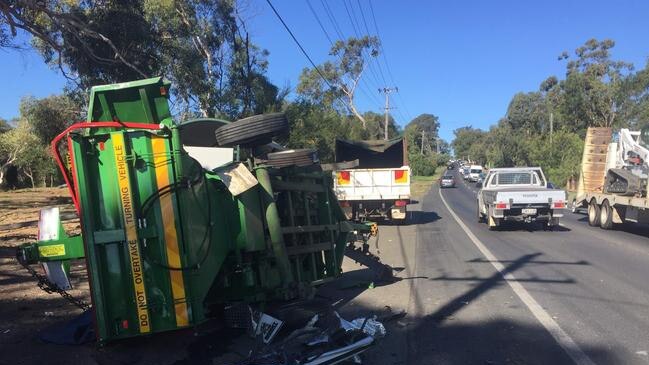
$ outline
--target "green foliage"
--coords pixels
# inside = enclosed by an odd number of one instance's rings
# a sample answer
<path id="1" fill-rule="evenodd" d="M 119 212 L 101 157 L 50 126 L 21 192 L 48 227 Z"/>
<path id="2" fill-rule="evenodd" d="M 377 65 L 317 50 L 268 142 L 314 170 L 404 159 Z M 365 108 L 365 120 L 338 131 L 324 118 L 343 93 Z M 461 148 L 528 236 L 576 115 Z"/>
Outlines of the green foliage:
<path id="1" fill-rule="evenodd" d="M 176 100 L 173 112 L 180 115 L 181 119 L 199 115 L 206 117 L 218 116 L 235 119 L 250 115 L 279 109 L 288 91 L 275 86 L 265 77 L 268 52 L 256 46 L 250 39 L 238 2 L 231 0 L 144 0 L 74 1 L 21 1 L 3 7 L 0 1 L 0 18 L 0 46 L 13 46 L 17 35 L 12 32 L 17 27 L 33 35 L 32 43 L 50 66 L 61 71 L 70 81 L 66 90 L 83 104 L 87 89 L 93 85 L 128 81 L 162 75 L 174 83 L 172 91 Z"/>
<path id="2" fill-rule="evenodd" d="M 416 176 L 432 176 L 435 172 L 439 164 L 439 162 L 436 156 L 432 155 L 410 154 L 409 157 L 409 165 L 411 169 L 412 174 Z"/>
<path id="3" fill-rule="evenodd" d="M 68 97 L 64 95 L 53 95 L 45 98 L 39 99 L 32 97 L 25 97 L 21 100 L 20 107 L 20 111 L 21 117 L 27 120 L 33 133 L 40 138 L 40 144 L 48 144 L 69 125 L 82 119 L 79 107 Z"/>
<path id="4" fill-rule="evenodd" d="M 4 119 L 0 118 L 0 134 L 10 131 L 12 128 L 8 121 L 7 121 Z"/>
<path id="5" fill-rule="evenodd" d="M 310 148 L 317 149 L 321 161 L 326 162 L 333 162 L 334 158 L 335 138 L 348 138 L 352 134 L 351 125 L 340 115 L 334 111 L 310 103 L 306 101 L 299 101 L 289 105 L 285 112 L 291 125 L 291 131 L 287 143 L 290 148 Z"/>
<path id="6" fill-rule="evenodd" d="M 582 137 L 575 133 L 564 131 L 558 131 L 550 135 L 540 135 L 530 138 L 528 152 L 531 164 L 542 167 L 549 181 L 562 186 L 567 182 L 570 177 L 575 177 L 579 174 L 582 155 L 584 144 Z"/>
<path id="7" fill-rule="evenodd" d="M 429 154 L 437 151 L 437 144 L 438 132 L 440 124 L 437 116 L 430 114 L 421 114 L 412 120 L 405 128 L 404 134 L 408 143 L 408 148 L 410 153 L 424 153 Z"/>
<path id="8" fill-rule="evenodd" d="M 455 137 L 451 144 L 456 158 L 463 159 L 469 158 L 473 160 L 472 152 L 477 152 L 475 149 L 471 151 L 472 145 L 483 143 L 486 132 L 469 126 L 456 129 L 454 132 Z"/>
<path id="9" fill-rule="evenodd" d="M 371 36 L 365 36 L 360 38 L 351 37 L 344 41 L 340 40 L 333 44 L 329 53 L 336 60 L 325 62 L 316 69 L 304 68 L 300 76 L 298 85 L 296 90 L 299 96 L 315 104 L 320 103 L 326 105 L 331 105 L 332 108 L 340 110 L 344 107 L 350 111 L 362 124 L 365 129 L 367 122 L 362 114 L 357 110 L 354 100 L 356 90 L 366 65 L 365 53 L 372 57 L 377 57 L 380 46 L 378 38 Z M 323 75 L 327 81 L 322 80 Z"/>
<path id="10" fill-rule="evenodd" d="M 536 165 L 542 167 L 552 182 L 558 185 L 564 185 L 568 179 L 578 175 L 586 129 L 591 126 L 626 127 L 638 129 L 649 122 L 649 63 L 643 69 L 634 73 L 630 64 L 612 59 L 610 51 L 615 43 L 610 40 L 599 41 L 592 39 L 575 50 L 573 58 L 565 51 L 558 59 L 567 60 L 565 79 L 561 80 L 554 76 L 550 76 L 540 84 L 538 92 L 518 93 L 513 96 L 504 118 L 486 132 L 467 127 L 456 130 L 452 145 L 457 158 L 468 158 L 493 167 L 529 166 Z"/>

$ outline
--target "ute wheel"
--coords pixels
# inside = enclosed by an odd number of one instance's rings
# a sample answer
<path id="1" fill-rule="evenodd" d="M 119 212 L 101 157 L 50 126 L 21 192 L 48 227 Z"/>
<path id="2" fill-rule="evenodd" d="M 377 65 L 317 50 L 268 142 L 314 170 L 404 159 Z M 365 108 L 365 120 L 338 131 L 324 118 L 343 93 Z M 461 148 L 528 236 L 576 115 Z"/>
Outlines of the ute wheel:
<path id="1" fill-rule="evenodd" d="M 595 199 L 592 199 L 589 204 L 588 207 L 588 222 L 590 226 L 595 227 L 599 226 L 600 222 L 600 207 L 597 203 Z"/>
<path id="2" fill-rule="evenodd" d="M 287 133 L 289 129 L 289 123 L 284 113 L 272 113 L 253 116 L 246 118 L 224 125 L 215 131 L 216 138 L 219 146 L 228 147 L 232 147 L 238 145 L 245 147 L 252 147 L 262 145 L 271 142 L 272 137 L 278 136 Z"/>
<path id="3" fill-rule="evenodd" d="M 477 208 L 477 219 L 478 223 L 480 223 L 484 222 L 484 219 L 481 213 L 479 204 L 476 204 Z"/>
<path id="4" fill-rule="evenodd" d="M 612 208 L 609 203 L 606 199 L 602 204 L 601 208 L 600 209 L 600 227 L 603 229 L 607 230 L 612 228 L 613 226 L 612 218 L 613 212 Z"/>
<path id="5" fill-rule="evenodd" d="M 278 152 L 268 153 L 266 164 L 278 168 L 292 166 L 309 166 L 319 162 L 316 150 L 310 149 L 298 149 L 296 150 L 290 150 Z"/>
<path id="6" fill-rule="evenodd" d="M 573 199 L 571 207 L 571 212 L 573 213 L 577 213 L 578 211 L 577 203 L 576 199 Z"/>

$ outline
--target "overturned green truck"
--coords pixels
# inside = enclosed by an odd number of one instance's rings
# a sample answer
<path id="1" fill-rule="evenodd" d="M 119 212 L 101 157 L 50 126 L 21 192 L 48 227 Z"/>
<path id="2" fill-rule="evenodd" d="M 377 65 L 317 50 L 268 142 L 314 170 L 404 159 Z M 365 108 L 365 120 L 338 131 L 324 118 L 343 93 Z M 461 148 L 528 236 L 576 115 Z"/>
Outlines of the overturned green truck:
<path id="1" fill-rule="evenodd" d="M 46 266 L 48 284 L 60 291 L 69 285 L 67 270 L 69 260 L 85 257 L 98 340 L 102 342 L 194 326 L 213 316 L 219 316 L 232 303 L 260 303 L 312 296 L 315 286 L 340 275 L 345 245 L 370 232 L 370 225 L 348 223 L 332 191 L 331 173 L 322 171 L 314 150 L 278 150 L 271 137 L 287 133 L 288 123 L 284 115 L 277 113 L 250 117 L 234 122 L 205 118 L 175 123 L 169 109 L 170 84 L 161 77 L 92 88 L 87 121 L 74 124 L 52 141 L 53 151 L 63 173 L 81 222 L 82 236 L 67 237 L 55 215 L 40 228 L 39 241 L 21 246 L 17 255 L 23 265 L 41 263 Z"/>

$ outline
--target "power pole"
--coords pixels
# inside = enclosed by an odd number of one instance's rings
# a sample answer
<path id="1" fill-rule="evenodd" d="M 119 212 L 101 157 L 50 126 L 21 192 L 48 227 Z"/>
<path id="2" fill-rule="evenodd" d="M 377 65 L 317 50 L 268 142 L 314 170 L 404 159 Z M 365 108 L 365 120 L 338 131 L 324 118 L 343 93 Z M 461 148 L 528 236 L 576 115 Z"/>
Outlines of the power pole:
<path id="1" fill-rule="evenodd" d="M 421 147 L 421 149 L 420 155 L 422 155 L 424 154 L 424 145 L 425 135 L 425 131 L 426 130 L 422 129 Z"/>
<path id="2" fill-rule="evenodd" d="M 379 92 L 385 94 L 385 113 L 384 134 L 384 139 L 387 140 L 389 139 L 388 133 L 389 115 L 389 110 L 391 109 L 389 105 L 389 94 L 393 92 L 398 92 L 398 87 L 394 86 L 396 87 L 391 88 L 389 87 L 385 87 L 381 89 L 379 89 Z"/>
<path id="3" fill-rule="evenodd" d="M 439 140 L 438 136 L 436 139 L 436 149 L 438 156 L 440 152 Z"/>
<path id="4" fill-rule="evenodd" d="M 554 113 L 550 112 L 550 142 L 552 145 L 553 129 L 553 114 Z"/>

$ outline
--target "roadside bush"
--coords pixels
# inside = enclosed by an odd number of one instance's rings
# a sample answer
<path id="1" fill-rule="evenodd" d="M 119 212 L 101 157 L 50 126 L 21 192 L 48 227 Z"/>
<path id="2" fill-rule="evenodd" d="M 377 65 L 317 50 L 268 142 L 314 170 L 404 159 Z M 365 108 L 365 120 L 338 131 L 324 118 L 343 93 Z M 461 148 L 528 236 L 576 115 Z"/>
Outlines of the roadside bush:
<path id="1" fill-rule="evenodd" d="M 438 165 L 438 161 L 435 155 L 431 155 L 411 154 L 409 157 L 409 163 L 411 170 L 412 174 L 416 176 L 432 176 L 435 172 Z"/>

